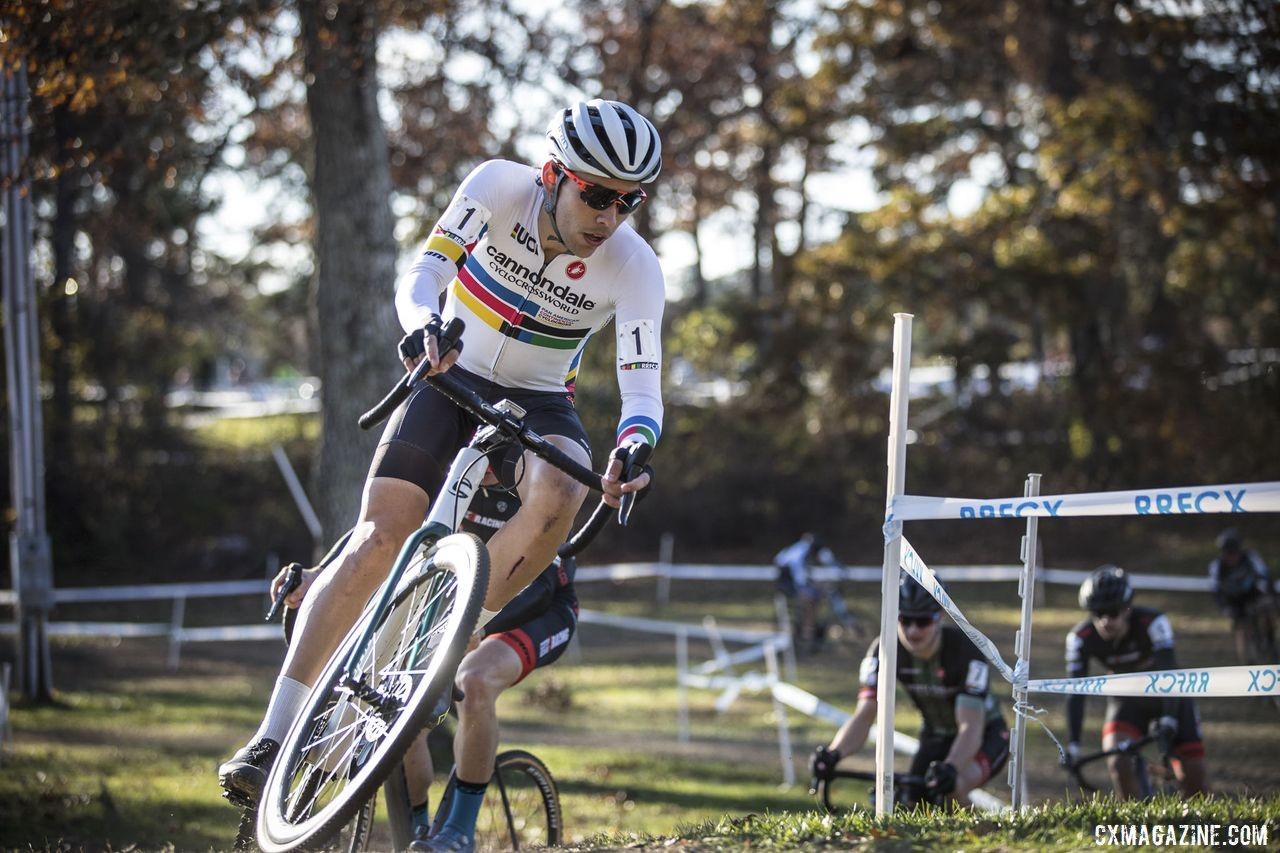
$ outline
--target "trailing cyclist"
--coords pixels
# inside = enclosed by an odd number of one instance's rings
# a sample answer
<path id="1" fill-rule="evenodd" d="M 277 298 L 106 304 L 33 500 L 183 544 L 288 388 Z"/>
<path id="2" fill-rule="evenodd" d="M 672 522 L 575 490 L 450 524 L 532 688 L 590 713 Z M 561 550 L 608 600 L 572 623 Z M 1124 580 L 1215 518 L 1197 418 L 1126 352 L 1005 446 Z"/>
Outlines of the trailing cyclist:
<path id="1" fill-rule="evenodd" d="M 1109 564 L 1097 567 L 1079 588 L 1079 606 L 1090 614 L 1066 635 L 1066 666 L 1068 678 L 1086 677 L 1090 659 L 1096 659 L 1109 674 L 1177 669 L 1173 631 L 1167 615 L 1152 608 L 1132 605 L 1134 591 L 1125 570 Z M 1149 731 L 1157 736 L 1164 752 L 1168 753 L 1181 790 L 1187 795 L 1208 790 L 1198 711 L 1193 699 L 1172 697 L 1110 697 L 1101 736 L 1103 750 L 1110 750 L 1143 737 Z M 1108 756 L 1108 768 L 1116 795 L 1123 799 L 1141 796 L 1140 781 L 1128 756 Z M 1067 698 L 1068 760 L 1074 762 L 1079 755 L 1086 697 L 1075 693 Z"/>
<path id="2" fill-rule="evenodd" d="M 427 838 L 431 826 L 427 793 L 435 773 L 424 734 L 405 758 L 406 775 L 412 807 L 415 839 L 409 849 L 417 851 L 462 851 L 474 849 L 477 816 L 492 774 L 500 735 L 496 704 L 500 695 L 526 678 L 532 671 L 555 663 L 563 654 L 576 631 L 579 607 L 573 583 L 576 566 L 575 558 L 557 558 L 482 629 L 478 645 L 465 655 L 454 682 L 464 696 L 457 704 L 458 725 L 454 740 L 456 787 L 447 818 L 437 835 Z M 497 486 L 496 478 L 490 477 L 476 494 L 461 528 L 487 540 L 513 516 L 519 505 L 518 496 Z"/>
<path id="3" fill-rule="evenodd" d="M 572 400 L 579 358 L 589 337 L 614 320 L 621 412 L 615 450 L 601 484 L 606 504 L 617 507 L 623 494 L 643 491 L 650 478 L 648 472 L 622 483 L 619 451 L 633 444 L 656 445 L 662 422 L 660 329 L 665 299 L 664 279 L 654 251 L 626 220 L 648 198 L 641 185 L 655 179 L 661 168 L 661 143 L 653 124 L 626 104 L 595 99 L 558 112 L 548 128 L 549 158 L 538 168 L 501 160 L 483 162 L 466 178 L 434 228 L 420 257 L 397 285 L 396 310 L 406 332 L 398 351 L 407 370 L 426 358 L 433 374 L 448 370 L 490 403 L 506 398 L 526 410 L 525 424 L 581 465 L 590 463 L 590 445 Z M 425 383 L 392 415 L 376 451 L 365 486 L 359 519 L 344 550 L 316 580 L 298 612 L 298 642 L 291 643 L 261 726 L 243 749 L 218 769 L 222 785 L 238 799 L 255 803 L 282 742 L 318 675 L 387 573 L 402 543 L 420 524 L 445 479 L 446 467 L 476 425 L 447 398 Z M 482 627 L 551 562 L 586 495 L 586 488 L 553 466 L 527 453 L 500 466 L 515 470 L 522 507 L 489 543 L 490 579 L 478 627 Z M 436 341 L 443 322 L 457 317 L 467 322 L 460 346 L 442 354 Z"/>
<path id="4" fill-rule="evenodd" d="M 1234 528 L 1227 528 L 1218 537 L 1216 542 L 1220 555 L 1209 564 L 1208 571 L 1219 611 L 1230 620 L 1238 661 L 1243 664 L 1270 663 L 1280 662 L 1273 660 L 1254 660 L 1249 647 L 1251 638 L 1258 653 L 1275 650 L 1275 600 L 1273 584 L 1267 567 L 1258 552 L 1244 548 L 1241 534 Z M 1255 638 L 1250 636 L 1250 632 L 1255 630 L 1261 635 Z"/>
<path id="5" fill-rule="evenodd" d="M 797 541 L 778 552 L 773 561 L 778 573 L 776 589 L 795 604 L 795 637 L 797 651 L 818 651 L 825 639 L 826 625 L 818 618 L 822 602 L 830 600 L 833 591 L 826 585 L 814 579 L 812 569 L 818 566 L 837 567 L 841 565 L 819 535 L 806 531 Z"/>
<path id="6" fill-rule="evenodd" d="M 933 802 L 952 801 L 968 805 L 968 793 L 984 784 L 1005 765 L 1008 755 L 1009 731 L 996 699 L 989 689 L 989 664 L 969 639 L 956 627 L 941 624 L 942 610 L 937 601 L 911 577 L 902 574 L 899 585 L 899 605 L 897 683 L 905 689 L 922 716 L 920 746 L 911 763 L 910 774 L 925 777 L 925 797 Z M 856 709 L 827 746 L 818 746 L 811 758 L 811 773 L 817 779 L 831 779 L 839 759 L 863 748 L 878 711 L 879 638 L 870 645 L 860 669 L 861 688 Z"/>

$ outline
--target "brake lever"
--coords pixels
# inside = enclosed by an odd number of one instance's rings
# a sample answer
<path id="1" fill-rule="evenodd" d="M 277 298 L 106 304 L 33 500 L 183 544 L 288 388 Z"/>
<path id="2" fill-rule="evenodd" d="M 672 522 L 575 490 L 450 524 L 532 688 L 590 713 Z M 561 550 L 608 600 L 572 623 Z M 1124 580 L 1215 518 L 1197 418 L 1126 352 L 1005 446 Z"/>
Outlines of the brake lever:
<path id="1" fill-rule="evenodd" d="M 645 442 L 635 446 L 623 463 L 624 473 L 622 482 L 628 482 L 643 473 L 644 467 L 652 453 L 652 447 Z M 618 511 L 618 525 L 626 527 L 628 522 L 639 492 L 632 492 L 623 495 L 620 499 L 620 505 Z"/>
<path id="2" fill-rule="evenodd" d="M 284 603 L 285 598 L 299 587 L 302 581 L 303 566 L 295 562 L 290 564 L 285 579 L 276 595 L 264 621 L 269 622 L 273 621 L 276 617 Z"/>

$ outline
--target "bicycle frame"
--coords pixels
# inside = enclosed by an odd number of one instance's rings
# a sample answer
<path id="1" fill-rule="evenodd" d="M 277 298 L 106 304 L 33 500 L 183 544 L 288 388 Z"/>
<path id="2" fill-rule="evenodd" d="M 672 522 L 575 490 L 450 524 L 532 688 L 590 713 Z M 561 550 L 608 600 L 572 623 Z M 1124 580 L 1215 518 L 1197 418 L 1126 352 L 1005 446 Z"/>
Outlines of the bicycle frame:
<path id="1" fill-rule="evenodd" d="M 1141 796 L 1145 798 L 1152 796 L 1154 789 L 1143 749 L 1157 740 L 1154 736 L 1148 735 L 1136 740 L 1127 742 L 1107 750 L 1102 750 L 1082 756 L 1066 768 L 1079 787 L 1086 792 L 1095 792 L 1100 790 L 1083 776 L 1083 767 L 1088 764 L 1115 756 L 1122 756 L 1131 760 Z M 1164 755 L 1164 760 L 1167 764 L 1168 757 Z"/>
<path id="2" fill-rule="evenodd" d="M 399 588 L 408 567 L 413 564 L 412 555 L 419 547 L 429 550 L 440 539 L 459 529 L 488 467 L 488 456 L 513 441 L 492 426 L 485 426 L 456 454 L 439 495 L 434 501 L 424 522 L 405 542 L 394 564 L 395 568 L 382 585 L 374 612 L 383 612 Z M 362 689 L 357 677 L 358 664 L 374 634 L 375 619 L 365 632 L 344 665 L 344 684 L 353 690 Z M 505 414 L 522 417 L 524 412 L 515 404 L 503 399 L 494 407 Z"/>

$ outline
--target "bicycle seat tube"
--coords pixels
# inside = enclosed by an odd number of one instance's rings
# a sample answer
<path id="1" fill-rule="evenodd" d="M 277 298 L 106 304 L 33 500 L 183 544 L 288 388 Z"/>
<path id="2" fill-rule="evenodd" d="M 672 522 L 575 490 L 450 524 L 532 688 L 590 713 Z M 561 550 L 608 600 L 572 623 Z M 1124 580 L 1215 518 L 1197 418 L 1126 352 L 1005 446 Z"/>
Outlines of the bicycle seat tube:
<path id="1" fill-rule="evenodd" d="M 393 565 L 401 568 L 384 581 L 374 612 L 380 612 L 386 608 L 399 585 L 404 566 L 409 565 L 413 552 L 425 540 L 436 540 L 457 531 L 488 466 L 487 452 L 477 447 L 492 438 L 496 431 L 485 428 L 457 453 L 451 465 L 440 494 L 433 503 L 422 527 L 406 541 Z M 354 689 L 359 680 L 358 663 L 362 658 L 373 635 L 373 631 L 367 631 L 352 651 L 344 668 L 344 683 Z"/>

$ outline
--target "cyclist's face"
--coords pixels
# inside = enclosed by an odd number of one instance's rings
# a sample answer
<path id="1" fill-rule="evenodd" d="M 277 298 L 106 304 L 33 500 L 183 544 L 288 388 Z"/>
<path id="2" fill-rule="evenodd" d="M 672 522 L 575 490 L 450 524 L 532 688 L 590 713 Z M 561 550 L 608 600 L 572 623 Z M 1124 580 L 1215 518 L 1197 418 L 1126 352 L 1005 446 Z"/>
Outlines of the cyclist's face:
<path id="1" fill-rule="evenodd" d="M 603 210 L 594 209 L 582 197 L 583 193 L 578 185 L 567 174 L 556 174 L 557 186 L 556 220 L 569 252 L 581 258 L 588 258 L 630 217 L 618 204 L 611 203 Z M 578 176 L 582 181 L 622 193 L 629 193 L 641 188 L 638 183 L 604 178 Z"/>
<path id="2" fill-rule="evenodd" d="M 1091 619 L 1095 628 L 1103 639 L 1111 641 L 1123 636 L 1127 631 L 1130 608 L 1126 607 L 1118 610 L 1100 611 L 1091 612 Z"/>
<path id="3" fill-rule="evenodd" d="M 905 648 L 915 656 L 929 656 L 938 638 L 940 627 L 940 613 L 932 617 L 917 618 L 903 616 L 899 618 L 898 631 L 898 636 Z"/>

